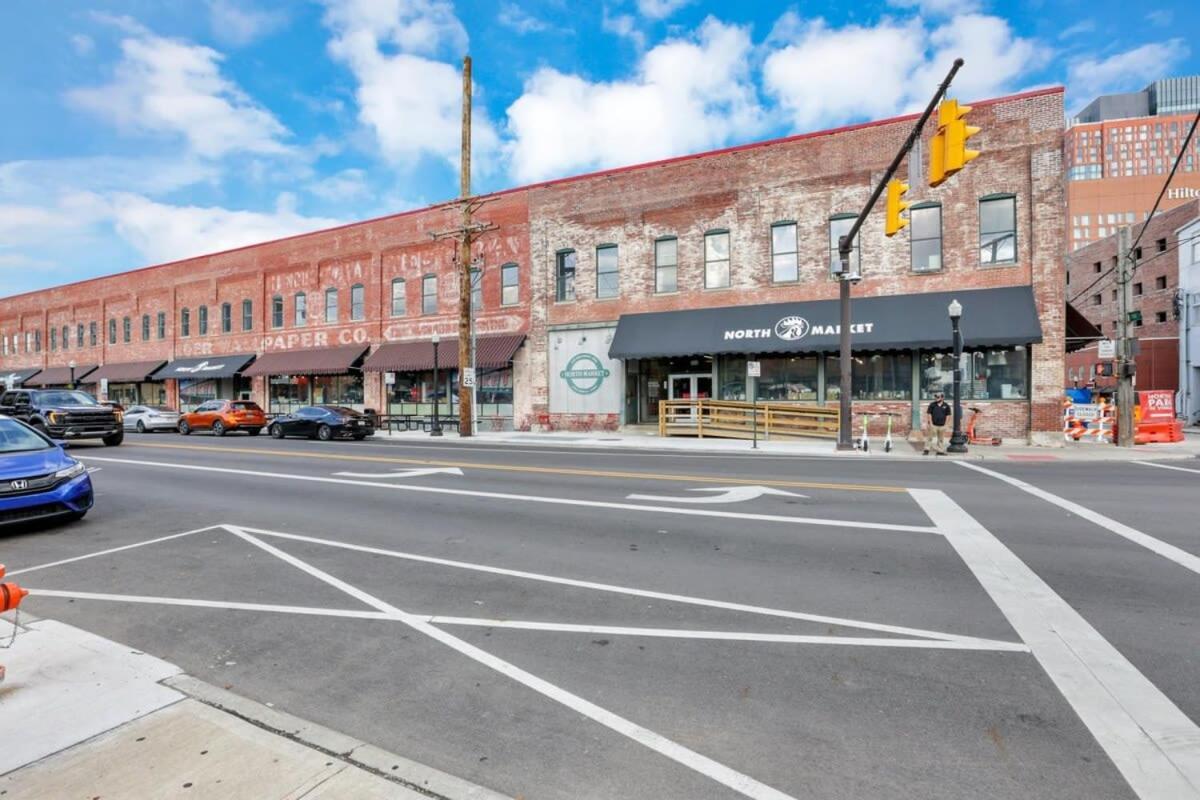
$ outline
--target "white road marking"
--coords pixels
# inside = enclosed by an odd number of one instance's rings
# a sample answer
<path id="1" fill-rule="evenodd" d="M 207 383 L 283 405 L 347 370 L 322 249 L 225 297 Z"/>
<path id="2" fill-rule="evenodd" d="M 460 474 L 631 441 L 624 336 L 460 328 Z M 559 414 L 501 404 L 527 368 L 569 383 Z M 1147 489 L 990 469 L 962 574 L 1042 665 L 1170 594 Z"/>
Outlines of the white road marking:
<path id="1" fill-rule="evenodd" d="M 1007 619 L 1141 800 L 1180 800 L 1200 798 L 1200 729 L 1130 662 L 1008 548 L 940 490 L 909 489 L 911 495 L 937 525 Z"/>
<path id="2" fill-rule="evenodd" d="M 807 498 L 807 496 L 771 487 L 756 485 L 747 485 L 728 487 L 704 487 L 687 489 L 692 492 L 719 492 L 719 495 L 702 497 L 687 497 L 631 494 L 626 499 L 646 501 L 665 501 L 678 503 L 697 504 L 731 503 L 752 500 L 765 495 L 799 498 Z"/>
<path id="3" fill-rule="evenodd" d="M 828 644 L 832 645 L 964 650 L 1029 652 L 1029 648 L 1023 644 L 994 640 L 952 641 L 928 639 L 909 639 L 874 637 L 849 637 L 820 635 L 773 634 L 702 630 L 571 624 L 550 622 L 442 616 L 433 616 L 427 620 L 436 625 L 451 625 L 620 636 L 624 635 L 645 637 L 803 644 Z"/>
<path id="4" fill-rule="evenodd" d="M 734 519 L 744 521 L 775 522 L 787 524 L 937 534 L 936 527 L 882 523 L 724 511 L 656 506 L 616 502 L 527 495 L 427 486 L 396 484 L 341 478 L 283 473 L 167 462 L 92 456 L 79 457 L 101 462 L 249 476 L 277 479 L 389 489 L 393 490 L 516 501 L 530 503 L 624 510 L 641 512 Z"/>
<path id="5" fill-rule="evenodd" d="M 1200 575 L 1200 557 L 1110 518 L 1084 506 L 1007 475 L 971 463 L 959 461 L 959 465 L 998 479 L 1061 508 L 1125 538 Z"/>
<path id="6" fill-rule="evenodd" d="M 724 601 L 594 582 L 415 554 L 302 535 L 239 526 L 241 530 L 254 534 L 329 546 L 359 552 L 554 584 L 734 611 L 848 627 L 887 633 L 948 641 L 976 642 L 989 641 L 973 637 L 914 628 Z"/>
<path id="7" fill-rule="evenodd" d="M 462 470 L 456 467 L 438 468 L 415 469 L 385 473 L 372 473 L 338 472 L 332 474 L 345 477 L 384 479 L 405 478 L 417 477 L 435 474 L 447 474 L 459 476 L 463 475 Z"/>
<path id="8" fill-rule="evenodd" d="M 1200 474 L 1200 469 L 1193 469 L 1153 462 L 1141 461 L 1133 461 L 1132 463 L 1138 464 L 1143 466 L 1154 467 L 1162 469 L 1172 470 L 1197 474 Z"/>
<path id="9" fill-rule="evenodd" d="M 47 563 L 10 572 L 9 576 L 14 576 L 80 561 L 96 557 L 171 540 L 221 527 L 217 525 L 211 525 L 205 527 L 121 546 Z"/>
<path id="10" fill-rule="evenodd" d="M 133 595 L 30 588 L 30 598 L 45 597 L 139 604 L 148 604 L 228 610 L 237 610 L 362 619 L 389 619 L 390 615 L 377 611 L 343 609 L 222 601 L 155 596 Z"/>
<path id="11" fill-rule="evenodd" d="M 442 630 L 423 619 L 407 613 L 329 574 L 282 551 L 239 528 L 227 526 L 229 531 L 316 578 L 385 613 L 394 614 L 399 621 L 493 670 L 671 759 L 755 800 L 795 800 L 771 787 L 584 699 Z"/>

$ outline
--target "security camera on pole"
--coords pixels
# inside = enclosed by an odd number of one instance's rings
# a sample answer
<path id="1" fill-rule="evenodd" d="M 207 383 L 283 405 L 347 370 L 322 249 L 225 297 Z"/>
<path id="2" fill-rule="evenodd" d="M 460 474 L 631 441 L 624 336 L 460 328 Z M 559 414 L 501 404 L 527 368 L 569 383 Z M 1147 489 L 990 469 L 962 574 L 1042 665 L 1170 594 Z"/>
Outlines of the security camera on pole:
<path id="1" fill-rule="evenodd" d="M 884 231 L 890 238 L 909 223 L 901 215 L 909 206 L 902 199 L 910 187 L 894 177 L 903 159 L 918 141 L 921 133 L 936 107 L 938 111 L 937 130 L 930 145 L 929 185 L 936 187 L 980 154 L 976 151 L 966 149 L 967 139 L 979 132 L 979 128 L 966 125 L 965 118 L 971 107 L 958 105 L 954 100 L 942 100 L 957 72 L 964 64 L 963 59 L 957 58 L 902 146 L 895 156 L 847 233 L 839 237 L 837 274 L 840 280 L 840 325 L 839 356 L 840 372 L 838 450 L 853 450 L 851 399 L 852 386 L 851 305 L 851 285 L 861 280 L 862 276 L 857 268 L 851 270 L 850 257 L 858 234 L 866 218 L 886 189 L 887 193 L 887 218 Z"/>

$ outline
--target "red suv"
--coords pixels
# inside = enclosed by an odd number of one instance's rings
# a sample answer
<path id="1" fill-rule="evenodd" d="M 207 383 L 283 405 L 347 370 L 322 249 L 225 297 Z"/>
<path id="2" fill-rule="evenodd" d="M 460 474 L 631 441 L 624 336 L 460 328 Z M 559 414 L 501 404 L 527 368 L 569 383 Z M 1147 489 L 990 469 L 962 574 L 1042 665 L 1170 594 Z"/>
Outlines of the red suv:
<path id="1" fill-rule="evenodd" d="M 210 430 L 217 436 L 224 436 L 228 431 L 243 430 L 252 436 L 257 436 L 266 424 L 265 413 L 255 402 L 236 400 L 212 400 L 204 403 L 192 412 L 181 414 L 178 429 L 181 434 L 188 435 L 193 431 Z"/>

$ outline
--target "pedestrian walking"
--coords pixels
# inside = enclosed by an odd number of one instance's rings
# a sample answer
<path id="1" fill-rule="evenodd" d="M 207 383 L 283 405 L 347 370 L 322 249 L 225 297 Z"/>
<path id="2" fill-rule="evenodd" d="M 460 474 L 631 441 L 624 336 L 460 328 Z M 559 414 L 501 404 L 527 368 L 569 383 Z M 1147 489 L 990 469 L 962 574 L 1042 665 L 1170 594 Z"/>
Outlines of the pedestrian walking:
<path id="1" fill-rule="evenodd" d="M 946 423 L 952 411 L 950 405 L 946 403 L 942 392 L 936 392 L 933 400 L 927 408 L 925 417 L 926 425 L 923 455 L 928 455 L 932 444 L 937 455 L 945 455 L 947 446 L 946 437 Z"/>

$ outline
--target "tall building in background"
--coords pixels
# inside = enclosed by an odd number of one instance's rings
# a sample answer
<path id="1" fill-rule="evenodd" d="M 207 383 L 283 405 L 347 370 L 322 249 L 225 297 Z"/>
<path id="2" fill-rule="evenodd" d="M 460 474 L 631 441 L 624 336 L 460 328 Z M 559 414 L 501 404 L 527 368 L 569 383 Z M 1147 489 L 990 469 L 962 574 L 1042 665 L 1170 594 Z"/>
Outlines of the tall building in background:
<path id="1" fill-rule="evenodd" d="M 1064 139 L 1065 164 L 1068 183 L 1068 243 L 1073 250 L 1110 236 L 1121 226 L 1146 220 L 1200 104 L 1200 76 L 1160 79 L 1139 92 L 1101 96 L 1088 105 L 1073 119 Z M 1159 210 L 1167 210 L 1200 196 L 1200 141 L 1193 137 L 1170 189 L 1164 197 Z"/>

